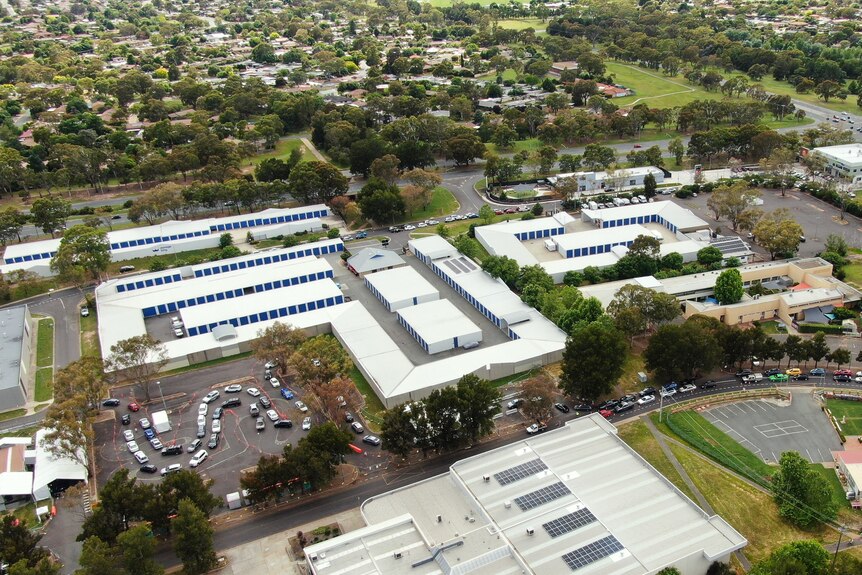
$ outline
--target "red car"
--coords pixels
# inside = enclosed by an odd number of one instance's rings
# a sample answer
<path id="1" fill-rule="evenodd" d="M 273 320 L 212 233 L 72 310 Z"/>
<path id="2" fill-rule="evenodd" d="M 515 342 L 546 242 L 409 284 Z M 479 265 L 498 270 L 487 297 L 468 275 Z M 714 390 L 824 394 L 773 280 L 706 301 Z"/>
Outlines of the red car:
<path id="1" fill-rule="evenodd" d="M 517 210 L 513 208 L 508 208 L 510 209 L 506 209 L 505 212 L 507 214 L 513 214 L 517 213 Z"/>
<path id="2" fill-rule="evenodd" d="M 599 411 L 600 415 L 601 415 L 606 418 L 609 418 L 614 415 L 614 412 L 608 409 L 604 409 Z"/>
<path id="3" fill-rule="evenodd" d="M 633 148 L 636 149 L 640 149 L 642 146 L 639 144 L 634 144 Z"/>
<path id="4" fill-rule="evenodd" d="M 497 210 L 494 210 L 495 215 L 503 215 L 504 213 L 504 211 L 500 209 L 495 209 Z"/>
<path id="5" fill-rule="evenodd" d="M 135 402 L 130 402 L 128 405 L 128 410 L 134 412 L 138 412 L 140 409 L 140 405 Z"/>
<path id="6" fill-rule="evenodd" d="M 836 376 L 842 375 L 849 376 L 853 377 L 853 373 L 851 370 L 847 369 L 841 369 L 833 372 L 833 375 Z"/>

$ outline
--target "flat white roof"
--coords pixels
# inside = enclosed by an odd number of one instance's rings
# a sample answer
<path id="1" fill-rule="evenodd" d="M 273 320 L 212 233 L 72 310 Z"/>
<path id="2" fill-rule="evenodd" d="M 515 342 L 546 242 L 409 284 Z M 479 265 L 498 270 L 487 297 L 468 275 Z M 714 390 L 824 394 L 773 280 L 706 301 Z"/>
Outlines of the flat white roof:
<path id="1" fill-rule="evenodd" d="M 609 228 L 604 228 L 556 236 L 552 238 L 558 245 L 564 256 L 565 251 L 607 245 L 612 243 L 629 242 L 642 235 L 653 237 L 652 232 L 640 224 Z"/>
<path id="2" fill-rule="evenodd" d="M 32 495 L 33 491 L 33 473 L 26 471 L 20 471 L 18 472 L 8 472 L 0 473 L 0 496 L 9 496 Z"/>
<path id="3" fill-rule="evenodd" d="M 481 329 L 461 312 L 456 306 L 446 299 L 441 299 L 400 309 L 396 313 L 409 325 L 413 328 L 420 337 L 430 344 L 457 337 L 479 334 L 481 340 Z"/>
<path id="4" fill-rule="evenodd" d="M 413 268 L 408 266 L 372 273 L 363 277 L 387 302 L 398 302 L 416 297 L 439 296 L 439 291 Z"/>
<path id="5" fill-rule="evenodd" d="M 381 269 L 405 264 L 403 258 L 392 250 L 376 248 L 364 248 L 348 259 L 348 264 L 359 273 L 370 272 Z"/>
<path id="6" fill-rule="evenodd" d="M 500 561 L 490 573 L 515 572 L 542 575 L 568 575 L 575 571 L 593 575 L 603 573 L 649 574 L 694 556 L 705 566 L 745 546 L 748 541 L 721 517 L 706 514 L 619 438 L 613 425 L 597 414 L 569 421 L 564 426 L 454 463 L 447 474 L 394 490 L 365 501 L 360 508 L 370 528 L 384 525 L 407 512 L 425 539 L 425 548 L 413 545 L 404 572 L 410 564 L 435 553 L 450 565 L 472 565 L 480 559 Z M 587 552 L 596 541 L 604 541 L 608 552 Z M 576 569 L 566 562 L 585 556 Z M 635 499 L 619 496 L 623 492 L 638 493 Z M 339 558 L 349 564 L 346 548 Z M 401 568 L 386 573 L 402 573 Z"/>
<path id="7" fill-rule="evenodd" d="M 847 144 L 814 148 L 812 151 L 822 154 L 828 158 L 835 160 L 848 165 L 862 165 L 862 144 L 858 143 Z"/>
<path id="8" fill-rule="evenodd" d="M 433 260 L 441 257 L 452 256 L 458 253 L 456 248 L 445 239 L 437 235 L 431 235 L 425 237 L 409 240 L 408 244 L 413 251 L 418 250 L 425 254 Z"/>
<path id="9" fill-rule="evenodd" d="M 672 201 L 667 200 L 645 203 L 593 210 L 589 209 L 582 209 L 582 217 L 591 221 L 600 220 L 605 222 L 629 219 L 644 216 L 659 215 L 681 231 L 693 230 L 709 228 L 709 224 L 690 210 L 679 205 Z"/>
<path id="10" fill-rule="evenodd" d="M 36 431 L 35 459 L 32 492 L 35 494 L 47 488 L 49 484 L 56 480 L 87 481 L 87 468 L 73 459 L 66 457 L 58 457 L 49 452 L 44 445 L 45 437 L 51 430 L 44 428 Z"/>

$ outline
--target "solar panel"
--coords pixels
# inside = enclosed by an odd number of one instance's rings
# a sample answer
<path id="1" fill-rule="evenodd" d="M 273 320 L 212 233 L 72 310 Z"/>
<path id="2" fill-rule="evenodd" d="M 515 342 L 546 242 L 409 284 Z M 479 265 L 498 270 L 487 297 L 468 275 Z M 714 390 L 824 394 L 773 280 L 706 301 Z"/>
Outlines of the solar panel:
<path id="1" fill-rule="evenodd" d="M 624 549 L 623 545 L 617 540 L 614 536 L 610 535 L 573 551 L 562 556 L 562 558 L 569 567 L 573 571 L 602 559 Z"/>
<path id="2" fill-rule="evenodd" d="M 568 514 L 544 524 L 542 526 L 551 537 L 554 538 L 565 534 L 597 521 L 596 517 L 593 515 L 589 509 L 584 508 L 573 513 Z"/>
<path id="3" fill-rule="evenodd" d="M 513 499 L 522 511 L 526 511 L 534 508 L 564 496 L 570 494 L 569 490 L 562 482 L 558 482 L 551 485 L 547 486 L 535 491 Z"/>
<path id="4" fill-rule="evenodd" d="M 504 486 L 522 479 L 536 474 L 547 469 L 546 464 L 538 458 L 494 474 L 494 477 L 501 486 Z"/>

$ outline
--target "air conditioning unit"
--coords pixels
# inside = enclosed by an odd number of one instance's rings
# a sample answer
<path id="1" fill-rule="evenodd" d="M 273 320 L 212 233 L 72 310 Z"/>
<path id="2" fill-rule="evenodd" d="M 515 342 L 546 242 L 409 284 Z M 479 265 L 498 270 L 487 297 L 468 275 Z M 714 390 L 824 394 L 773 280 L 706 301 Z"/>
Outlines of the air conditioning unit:
<path id="1" fill-rule="evenodd" d="M 507 500 L 504 503 L 504 507 L 507 509 L 511 508 L 511 501 Z"/>
<path id="2" fill-rule="evenodd" d="M 488 475 L 483 475 L 483 478 L 484 482 L 489 482 L 490 480 L 490 476 Z"/>
<path id="3" fill-rule="evenodd" d="M 310 556 L 310 558 L 312 562 L 316 562 L 318 558 L 319 557 L 315 554 L 314 554 Z"/>
<path id="4" fill-rule="evenodd" d="M 439 515 L 439 513 L 436 517 L 437 522 L 440 523 L 442 522 L 442 515 Z"/>
<path id="5" fill-rule="evenodd" d="M 528 535 L 532 535 L 534 534 L 534 530 L 532 527 L 528 527 L 527 526 L 526 531 Z"/>
<path id="6" fill-rule="evenodd" d="M 402 553 L 400 552 L 395 552 L 394 554 L 394 558 L 397 559 L 403 558 L 402 557 Z"/>

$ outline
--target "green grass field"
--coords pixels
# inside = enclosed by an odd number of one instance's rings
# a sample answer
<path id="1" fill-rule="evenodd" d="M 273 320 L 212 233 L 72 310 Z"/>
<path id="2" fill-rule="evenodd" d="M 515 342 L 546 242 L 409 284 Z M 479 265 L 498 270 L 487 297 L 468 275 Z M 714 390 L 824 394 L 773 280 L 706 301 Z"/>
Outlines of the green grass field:
<path id="1" fill-rule="evenodd" d="M 862 402 L 848 401 L 844 400 L 828 399 L 827 406 L 839 423 L 845 435 L 862 435 Z"/>
<path id="2" fill-rule="evenodd" d="M 636 421 L 624 424 L 618 427 L 619 437 L 691 499 L 695 500 L 694 495 L 664 453 L 657 441 L 644 423 L 640 421 Z"/>
<path id="3" fill-rule="evenodd" d="M 351 371 L 350 376 L 359 392 L 363 397 L 365 401 L 365 406 L 363 411 L 366 421 L 371 429 L 376 432 L 380 432 L 380 425 L 382 421 L 382 415 L 385 410 L 384 406 L 362 373 L 354 366 Z"/>
<path id="4" fill-rule="evenodd" d="M 37 344 L 37 357 L 36 361 L 37 367 L 53 366 L 54 332 L 54 320 L 49 318 L 44 318 L 38 321 Z"/>
<path id="5" fill-rule="evenodd" d="M 455 212 L 459 209 L 459 204 L 452 193 L 441 185 L 434 189 L 431 200 L 427 208 L 416 211 L 406 217 L 403 221 L 414 221 L 440 217 Z"/>
<path id="6" fill-rule="evenodd" d="M 53 395 L 53 367 L 44 367 L 38 369 L 35 375 L 35 401 L 40 402 L 49 401 Z"/>
<path id="7" fill-rule="evenodd" d="M 514 19 L 500 20 L 498 24 L 500 28 L 516 30 L 523 30 L 529 28 L 533 28 L 538 33 L 544 33 L 547 26 L 547 20 L 543 22 L 540 18 L 526 18 L 524 19 Z"/>
<path id="8" fill-rule="evenodd" d="M 487 143 L 486 146 L 488 152 L 497 153 L 515 153 L 523 151 L 533 152 L 539 150 L 543 145 L 541 141 L 537 138 L 532 138 L 524 140 L 518 140 L 514 142 L 512 147 L 507 149 L 501 149 L 492 143 Z"/>
<path id="9" fill-rule="evenodd" d="M 91 309 L 88 317 L 80 317 L 80 325 L 81 333 L 80 335 L 82 356 L 102 357 L 100 345 L 97 332 L 97 324 L 96 309 Z"/>
<path id="10" fill-rule="evenodd" d="M 843 269 L 846 275 L 844 280 L 858 287 L 862 287 L 862 262 L 857 262 L 846 265 Z"/>
<path id="11" fill-rule="evenodd" d="M 782 95 L 787 95 L 794 99 L 818 105 L 839 112 L 845 111 L 853 114 L 858 113 L 860 109 L 856 104 L 856 96 L 851 95 L 844 101 L 833 99 L 826 103 L 814 93 L 802 94 L 797 93 L 794 87 L 786 82 L 776 80 L 770 76 L 766 76 L 757 82 L 752 81 L 744 74 L 738 72 L 733 74 L 727 75 L 723 73 L 724 77 L 742 76 L 749 80 L 750 84 L 761 84 L 767 92 Z"/>
<path id="12" fill-rule="evenodd" d="M 453 5 L 454 0 L 426 0 L 431 6 L 438 7 L 448 7 Z M 499 2 L 499 0 L 472 0 L 468 3 L 472 4 L 475 3 L 479 4 L 483 6 L 487 6 L 492 3 Z M 522 3 L 526 3 L 528 0 L 514 0 L 517 2 Z"/>
<path id="13" fill-rule="evenodd" d="M 290 155 L 294 149 L 299 149 L 303 152 L 301 162 L 305 162 L 313 160 L 314 156 L 302 142 L 298 139 L 282 139 L 276 144 L 275 149 L 256 155 L 249 160 L 247 165 L 255 165 L 268 158 L 276 158 L 286 160 Z"/>

